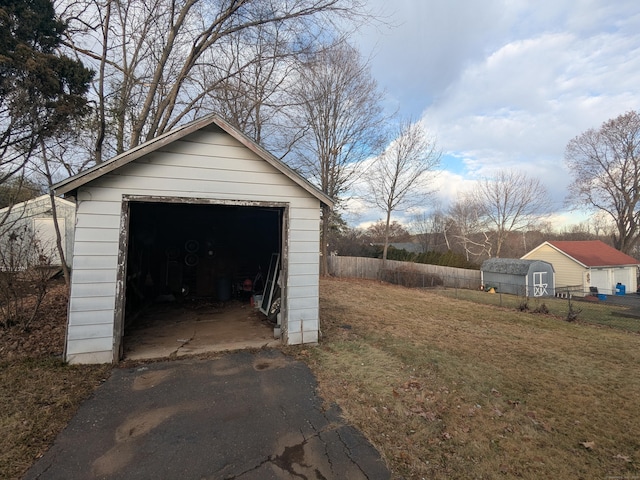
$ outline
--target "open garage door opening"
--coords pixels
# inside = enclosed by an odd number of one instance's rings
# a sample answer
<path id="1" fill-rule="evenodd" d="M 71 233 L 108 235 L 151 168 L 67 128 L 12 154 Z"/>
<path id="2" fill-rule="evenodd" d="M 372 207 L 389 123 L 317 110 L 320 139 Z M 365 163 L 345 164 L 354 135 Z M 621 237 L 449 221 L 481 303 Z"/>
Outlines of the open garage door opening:
<path id="1" fill-rule="evenodd" d="M 283 263 L 283 237 L 286 208 L 282 206 L 131 201 L 128 205 L 128 230 L 126 250 L 126 272 L 122 334 L 115 334 L 124 338 L 119 347 L 120 355 L 131 359 L 160 357 L 246 347 L 258 347 L 274 341 L 274 331 L 278 332 L 278 315 L 282 295 L 280 277 Z"/>

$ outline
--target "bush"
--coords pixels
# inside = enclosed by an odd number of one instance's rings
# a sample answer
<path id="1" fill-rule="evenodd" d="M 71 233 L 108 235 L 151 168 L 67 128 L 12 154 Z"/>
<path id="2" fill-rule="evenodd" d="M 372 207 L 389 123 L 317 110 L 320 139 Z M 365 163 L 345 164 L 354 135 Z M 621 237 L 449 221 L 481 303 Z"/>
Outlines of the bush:
<path id="1" fill-rule="evenodd" d="M 386 269 L 381 272 L 381 280 L 385 282 L 400 285 L 411 288 L 431 287 L 444 285 L 442 278 L 434 274 L 420 272 L 416 267 L 410 264 L 394 269 Z"/>
<path id="2" fill-rule="evenodd" d="M 473 269 L 478 270 L 479 266 L 472 262 L 466 260 L 464 256 L 455 253 L 450 250 L 444 253 L 432 251 L 418 254 L 409 252 L 403 249 L 400 250 L 390 246 L 387 255 L 387 259 L 392 260 L 451 267 Z M 378 258 L 382 258 L 382 248 L 379 248 L 376 255 Z"/>

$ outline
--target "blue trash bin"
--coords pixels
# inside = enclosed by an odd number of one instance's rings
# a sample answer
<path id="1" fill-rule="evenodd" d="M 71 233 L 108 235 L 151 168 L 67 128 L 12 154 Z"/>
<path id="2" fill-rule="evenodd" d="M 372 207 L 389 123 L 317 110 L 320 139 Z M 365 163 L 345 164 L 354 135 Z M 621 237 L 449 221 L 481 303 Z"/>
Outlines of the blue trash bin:
<path id="1" fill-rule="evenodd" d="M 620 283 L 617 283 L 615 290 L 615 295 L 625 295 L 626 293 L 626 286 Z"/>

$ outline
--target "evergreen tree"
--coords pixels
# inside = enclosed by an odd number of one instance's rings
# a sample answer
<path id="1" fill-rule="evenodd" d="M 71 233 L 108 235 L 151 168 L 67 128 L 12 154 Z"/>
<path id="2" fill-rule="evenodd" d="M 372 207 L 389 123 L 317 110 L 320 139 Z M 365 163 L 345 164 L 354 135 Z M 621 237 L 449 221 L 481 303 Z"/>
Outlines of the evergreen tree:
<path id="1" fill-rule="evenodd" d="M 60 53 L 59 49 L 66 25 L 56 17 L 53 5 L 50 0 L 4 0 L 0 6 L 0 166 L 3 172 L 0 183 L 21 171 L 35 148 L 39 146 L 42 140 L 53 136 L 62 129 L 67 128 L 69 119 L 87 114 L 88 106 L 86 96 L 93 73 L 79 61 Z"/>

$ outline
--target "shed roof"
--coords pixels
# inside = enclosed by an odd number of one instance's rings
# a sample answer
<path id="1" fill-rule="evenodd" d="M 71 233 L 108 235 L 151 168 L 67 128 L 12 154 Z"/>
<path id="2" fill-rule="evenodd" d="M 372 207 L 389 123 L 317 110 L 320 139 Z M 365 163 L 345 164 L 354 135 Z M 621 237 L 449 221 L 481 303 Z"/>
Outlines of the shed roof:
<path id="1" fill-rule="evenodd" d="M 20 212 L 25 212 L 32 209 L 37 208 L 41 205 L 43 209 L 49 209 L 51 205 L 50 200 L 50 194 L 45 194 L 40 196 L 12 205 L 0 209 L 0 215 L 6 215 L 8 211 L 13 213 Z M 75 206 L 75 203 L 57 196 L 53 198 L 57 205 L 62 205 Z"/>
<path id="2" fill-rule="evenodd" d="M 528 274 L 532 264 L 541 262 L 538 260 L 529 260 L 506 258 L 491 258 L 484 261 L 481 266 L 481 271 L 486 272 L 499 273 L 517 275 L 521 275 L 523 276 Z"/>
<path id="3" fill-rule="evenodd" d="M 224 120 L 216 114 L 210 114 L 166 132 L 106 161 L 55 184 L 51 188 L 58 194 L 63 194 L 74 190 L 147 154 L 155 151 L 166 145 L 178 140 L 190 134 L 213 124 L 234 138 L 290 179 L 326 205 L 332 206 L 335 202 L 331 198 L 239 130 Z"/>
<path id="4" fill-rule="evenodd" d="M 592 240 L 588 241 L 552 241 L 544 242 L 547 244 L 587 267 L 623 266 L 630 265 L 636 265 L 640 263 L 635 258 L 623 253 L 599 240 Z"/>

